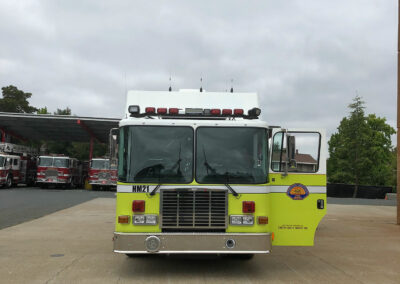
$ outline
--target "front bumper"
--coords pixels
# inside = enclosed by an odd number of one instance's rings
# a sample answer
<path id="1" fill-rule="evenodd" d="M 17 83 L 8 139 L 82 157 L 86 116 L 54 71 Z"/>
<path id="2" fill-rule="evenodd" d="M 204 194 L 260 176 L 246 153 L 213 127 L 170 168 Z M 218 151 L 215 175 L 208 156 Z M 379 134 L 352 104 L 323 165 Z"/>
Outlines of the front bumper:
<path id="1" fill-rule="evenodd" d="M 149 253 L 172 254 L 248 254 L 269 253 L 271 249 L 271 235 L 268 233 L 153 233 L 121 233 L 115 232 L 113 240 L 114 242 L 114 252 L 128 254 L 144 254 Z"/>
<path id="2" fill-rule="evenodd" d="M 44 179 L 38 178 L 37 180 L 37 184 L 67 184 L 71 182 L 68 180 L 52 179 Z"/>

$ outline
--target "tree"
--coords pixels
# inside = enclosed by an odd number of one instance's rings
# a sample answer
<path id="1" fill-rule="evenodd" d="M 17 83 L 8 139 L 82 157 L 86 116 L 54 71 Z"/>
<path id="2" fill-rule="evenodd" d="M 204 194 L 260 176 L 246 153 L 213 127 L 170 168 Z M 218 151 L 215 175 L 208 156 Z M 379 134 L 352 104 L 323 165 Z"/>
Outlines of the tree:
<path id="1" fill-rule="evenodd" d="M 355 184 L 354 198 L 357 195 L 358 185 L 364 184 L 373 185 L 391 185 L 392 181 L 392 155 L 393 147 L 391 143 L 391 137 L 396 131 L 386 123 L 386 119 L 377 117 L 374 113 L 366 116 L 364 112 L 365 104 L 357 95 L 349 106 L 350 110 L 349 116 L 342 119 L 338 128 L 338 132 L 333 134 L 329 141 L 328 178 L 330 182 L 346 183 Z"/>
<path id="2" fill-rule="evenodd" d="M 29 113 L 33 113 L 38 110 L 34 107 L 29 105 L 28 99 L 33 95 L 30 93 L 26 93 L 14 86 L 12 85 L 6 87 L 2 87 L 2 94 L 3 98 L 0 101 L 0 111 L 3 112 Z"/>
<path id="3" fill-rule="evenodd" d="M 54 112 L 54 115 L 71 115 L 71 109 L 68 107 L 64 109 L 58 109 L 58 107 L 56 112 Z"/>
<path id="4" fill-rule="evenodd" d="M 50 114 L 50 111 L 49 113 L 46 106 L 42 108 L 40 108 L 37 110 L 37 114 Z"/>

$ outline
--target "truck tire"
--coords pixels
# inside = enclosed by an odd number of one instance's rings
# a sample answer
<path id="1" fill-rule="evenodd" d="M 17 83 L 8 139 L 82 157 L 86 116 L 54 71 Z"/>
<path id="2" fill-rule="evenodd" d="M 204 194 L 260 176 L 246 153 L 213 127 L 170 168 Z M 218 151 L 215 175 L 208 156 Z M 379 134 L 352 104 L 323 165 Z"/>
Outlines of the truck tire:
<path id="1" fill-rule="evenodd" d="M 5 186 L 5 188 L 11 188 L 13 184 L 12 181 L 12 177 L 10 174 L 7 178 Z"/>

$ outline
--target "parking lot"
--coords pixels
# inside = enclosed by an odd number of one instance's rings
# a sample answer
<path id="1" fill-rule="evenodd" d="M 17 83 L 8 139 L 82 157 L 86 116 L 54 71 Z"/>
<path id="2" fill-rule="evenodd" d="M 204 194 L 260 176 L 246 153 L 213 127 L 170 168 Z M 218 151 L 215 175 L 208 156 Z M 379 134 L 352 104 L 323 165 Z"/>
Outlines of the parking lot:
<path id="1" fill-rule="evenodd" d="M 130 258 L 112 252 L 112 238 L 114 223 L 115 200 L 113 192 L 93 192 L 81 190 L 46 190 L 23 188 L 8 190 L 0 190 L 0 282 L 9 283 L 126 283 L 130 282 L 147 283 L 159 282 L 204 283 L 230 282 L 235 283 L 259 283 L 268 281 L 274 283 L 399 283 L 400 275 L 400 226 L 395 225 L 395 208 L 391 202 L 383 202 L 379 205 L 331 204 L 350 202 L 349 200 L 328 200 L 328 213 L 319 226 L 314 247 L 274 247 L 270 255 L 256 255 L 252 260 L 244 261 L 230 257 L 178 256 L 171 257 L 154 255 L 135 258 Z M 380 201 L 360 201 L 370 204 Z"/>

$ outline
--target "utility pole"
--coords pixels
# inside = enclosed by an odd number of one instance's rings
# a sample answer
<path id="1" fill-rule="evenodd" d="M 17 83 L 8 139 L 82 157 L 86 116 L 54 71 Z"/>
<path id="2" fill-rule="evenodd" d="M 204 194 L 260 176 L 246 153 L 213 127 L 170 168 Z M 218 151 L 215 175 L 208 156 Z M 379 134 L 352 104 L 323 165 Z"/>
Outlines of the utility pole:
<path id="1" fill-rule="evenodd" d="M 400 185 L 400 147 L 399 149 L 400 143 L 400 133 L 399 135 L 400 129 L 400 0 L 399 0 L 398 5 L 398 42 L 397 63 L 397 186 L 396 184 L 397 190 L 397 224 L 400 225 L 400 189 L 399 191 Z"/>

